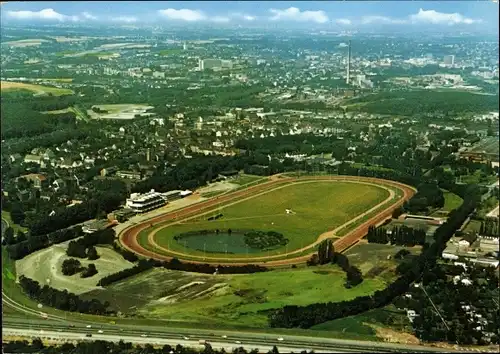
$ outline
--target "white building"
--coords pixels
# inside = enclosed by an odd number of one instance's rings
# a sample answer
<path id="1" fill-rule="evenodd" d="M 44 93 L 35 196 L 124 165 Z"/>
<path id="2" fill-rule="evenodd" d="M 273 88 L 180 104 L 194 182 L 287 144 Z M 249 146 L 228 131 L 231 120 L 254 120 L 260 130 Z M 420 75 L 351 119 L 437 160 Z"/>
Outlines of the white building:
<path id="1" fill-rule="evenodd" d="M 131 209 L 135 212 L 138 213 L 146 212 L 163 206 L 167 203 L 165 199 L 159 192 L 155 192 L 153 188 L 150 192 L 143 194 L 135 193 L 131 194 L 130 198 L 126 200 L 126 207 Z"/>

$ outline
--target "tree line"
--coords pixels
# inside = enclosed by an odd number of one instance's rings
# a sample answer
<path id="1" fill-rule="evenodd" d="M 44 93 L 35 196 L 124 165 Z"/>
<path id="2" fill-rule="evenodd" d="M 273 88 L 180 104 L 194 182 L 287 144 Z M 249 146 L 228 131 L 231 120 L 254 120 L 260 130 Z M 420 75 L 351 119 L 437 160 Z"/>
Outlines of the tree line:
<path id="1" fill-rule="evenodd" d="M 205 343 L 205 348 L 201 350 L 197 348 L 185 347 L 179 344 L 174 347 L 167 344 L 160 348 L 155 348 L 152 344 L 137 345 L 121 340 L 118 343 L 99 340 L 89 341 L 80 341 L 76 344 L 69 342 L 59 345 L 45 345 L 40 338 L 34 338 L 30 344 L 27 340 L 5 341 L 1 344 L 5 353 L 20 353 L 24 354 L 28 353 L 49 354 L 145 354 L 226 354 L 227 352 L 223 349 L 213 349 L 209 343 Z M 242 347 L 233 349 L 232 354 L 259 354 L 259 350 L 255 349 L 248 351 Z M 267 354 L 280 354 L 275 345 Z M 299 354 L 308 354 L 305 350 Z"/>
<path id="2" fill-rule="evenodd" d="M 499 238 L 499 224 L 498 220 L 490 219 L 485 219 L 487 220 L 481 222 L 479 233 L 481 235 L 495 237 Z"/>
<path id="3" fill-rule="evenodd" d="M 151 259 L 141 259 L 136 266 L 109 275 L 104 277 L 98 282 L 98 286 L 106 286 L 118 281 L 125 279 L 132 276 L 154 268 L 162 267 L 166 269 L 209 274 L 246 274 L 269 271 L 268 268 L 252 264 L 233 266 L 214 266 L 207 264 L 198 264 L 186 262 L 186 263 L 180 261 L 176 258 L 173 258 L 169 261 L 162 261 Z"/>
<path id="4" fill-rule="evenodd" d="M 411 116 L 417 115 L 426 112 L 440 113 L 451 116 L 468 112 L 473 113 L 493 111 L 498 108 L 499 100 L 499 95 L 494 95 L 488 96 L 465 92 L 408 91 L 406 92 L 385 92 L 353 99 L 351 102 L 362 103 L 366 104 L 356 106 L 355 110 L 358 110 L 370 113 Z"/>
<path id="5" fill-rule="evenodd" d="M 94 260 L 98 258 L 97 252 L 94 246 L 100 244 L 104 245 L 109 243 L 110 245 L 114 243 L 116 234 L 114 230 L 110 228 L 106 228 L 108 229 L 99 230 L 90 234 L 86 234 L 81 238 L 74 240 L 70 242 L 66 251 L 66 254 L 71 257 L 85 258 L 94 259 Z"/>
<path id="6" fill-rule="evenodd" d="M 85 313 L 99 315 L 108 315 L 113 314 L 113 311 L 109 310 L 109 302 L 101 303 L 98 299 L 86 300 L 82 299 L 74 293 L 70 293 L 66 290 L 58 290 L 45 285 L 43 287 L 36 281 L 22 275 L 19 279 L 19 283 L 24 292 L 32 299 L 43 304 L 44 305 L 56 308 L 64 311 Z"/>
<path id="7" fill-rule="evenodd" d="M 73 239 L 82 236 L 83 232 L 81 226 L 77 225 L 72 227 L 56 231 L 42 235 L 32 235 L 31 232 L 26 240 L 16 239 L 17 242 L 6 246 L 6 249 L 11 259 L 16 260 L 21 259 L 34 252 L 52 245 Z"/>
<path id="8" fill-rule="evenodd" d="M 416 245 L 424 245 L 426 240 L 426 233 L 423 229 L 418 229 L 405 226 L 398 227 L 394 227 L 390 230 L 382 227 L 377 228 L 373 225 L 368 228 L 367 238 L 368 242 L 373 243 L 385 244 L 389 243 L 393 245 L 407 246 L 412 247 Z"/>
<path id="9" fill-rule="evenodd" d="M 407 291 L 411 283 L 417 279 L 425 268 L 432 266 L 445 248 L 448 240 L 461 226 L 467 218 L 479 204 L 481 199 L 481 194 L 478 186 L 471 185 L 462 196 L 464 200 L 461 206 L 450 213 L 447 221 L 438 228 L 434 234 L 435 242 L 431 245 L 425 243 L 422 253 L 411 263 L 411 267 L 383 290 L 376 291 L 373 295 L 358 297 L 350 301 L 319 303 L 306 306 L 286 306 L 269 313 L 268 318 L 270 327 L 283 327 L 290 328 L 294 327 L 309 328 L 314 325 L 364 312 L 371 309 L 382 307 L 392 302 L 395 297 Z"/>

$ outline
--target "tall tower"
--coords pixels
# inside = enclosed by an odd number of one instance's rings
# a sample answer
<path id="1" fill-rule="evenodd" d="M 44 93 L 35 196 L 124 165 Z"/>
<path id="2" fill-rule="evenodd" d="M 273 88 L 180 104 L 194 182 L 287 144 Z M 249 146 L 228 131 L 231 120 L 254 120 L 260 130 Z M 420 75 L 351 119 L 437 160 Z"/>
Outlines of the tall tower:
<path id="1" fill-rule="evenodd" d="M 348 50 L 347 65 L 346 82 L 348 85 L 350 82 L 350 74 L 351 56 L 351 40 L 349 40 L 348 45 Z"/>

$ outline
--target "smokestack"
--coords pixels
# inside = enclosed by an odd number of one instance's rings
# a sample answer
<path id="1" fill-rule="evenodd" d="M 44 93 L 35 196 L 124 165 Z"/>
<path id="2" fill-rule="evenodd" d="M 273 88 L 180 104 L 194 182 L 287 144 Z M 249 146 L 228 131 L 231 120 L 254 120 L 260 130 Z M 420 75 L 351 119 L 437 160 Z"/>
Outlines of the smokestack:
<path id="1" fill-rule="evenodd" d="M 351 42 L 349 39 L 348 46 L 348 51 L 347 66 L 346 83 L 349 84 L 350 82 L 350 74 L 351 56 Z"/>

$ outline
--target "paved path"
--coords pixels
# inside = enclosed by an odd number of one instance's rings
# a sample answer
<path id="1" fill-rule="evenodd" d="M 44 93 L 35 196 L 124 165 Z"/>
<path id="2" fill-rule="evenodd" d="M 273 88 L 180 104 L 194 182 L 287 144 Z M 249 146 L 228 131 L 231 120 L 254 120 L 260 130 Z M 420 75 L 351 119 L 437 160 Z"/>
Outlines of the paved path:
<path id="1" fill-rule="evenodd" d="M 161 260 L 169 260 L 173 257 L 162 255 L 144 248 L 138 243 L 137 238 L 140 232 L 149 228 L 151 224 L 161 223 L 172 221 L 167 226 L 189 219 L 196 217 L 204 212 L 208 213 L 207 209 L 213 210 L 213 207 L 223 203 L 227 206 L 255 197 L 260 194 L 267 193 L 278 188 L 282 188 L 291 182 L 302 183 L 313 181 L 340 181 L 384 185 L 398 188 L 403 191 L 404 195 L 400 200 L 385 209 L 356 228 L 334 243 L 336 251 L 341 252 L 353 245 L 366 234 L 369 226 L 383 221 L 392 215 L 393 210 L 401 205 L 415 193 L 415 189 L 404 184 L 392 181 L 366 177 L 341 176 L 315 177 L 304 177 L 299 180 L 291 178 L 281 178 L 274 176 L 269 182 L 264 183 L 231 193 L 199 203 L 175 212 L 156 217 L 137 225 L 125 229 L 119 236 L 122 245 L 127 249 L 145 257 Z M 299 250 L 295 250 L 288 253 L 265 257 L 239 258 L 214 258 L 219 261 L 212 260 L 214 264 L 223 263 L 227 265 L 232 264 L 258 264 L 270 266 L 277 266 L 301 263 L 310 258 L 311 254 L 304 255 L 299 257 L 284 259 L 276 259 L 303 252 L 325 239 L 334 237 L 335 233 L 349 224 L 355 222 L 389 202 L 396 195 L 392 194 L 385 201 L 345 224 L 329 232 L 322 234 L 314 243 Z M 178 259 L 187 255 L 169 250 L 168 253 L 179 255 Z M 154 230 L 147 238 L 154 244 Z M 206 261 L 188 261 L 192 263 L 211 263 Z M 214 257 L 200 257 L 200 259 L 209 259 Z M 189 255 L 190 258 L 196 258 L 196 256 Z"/>

